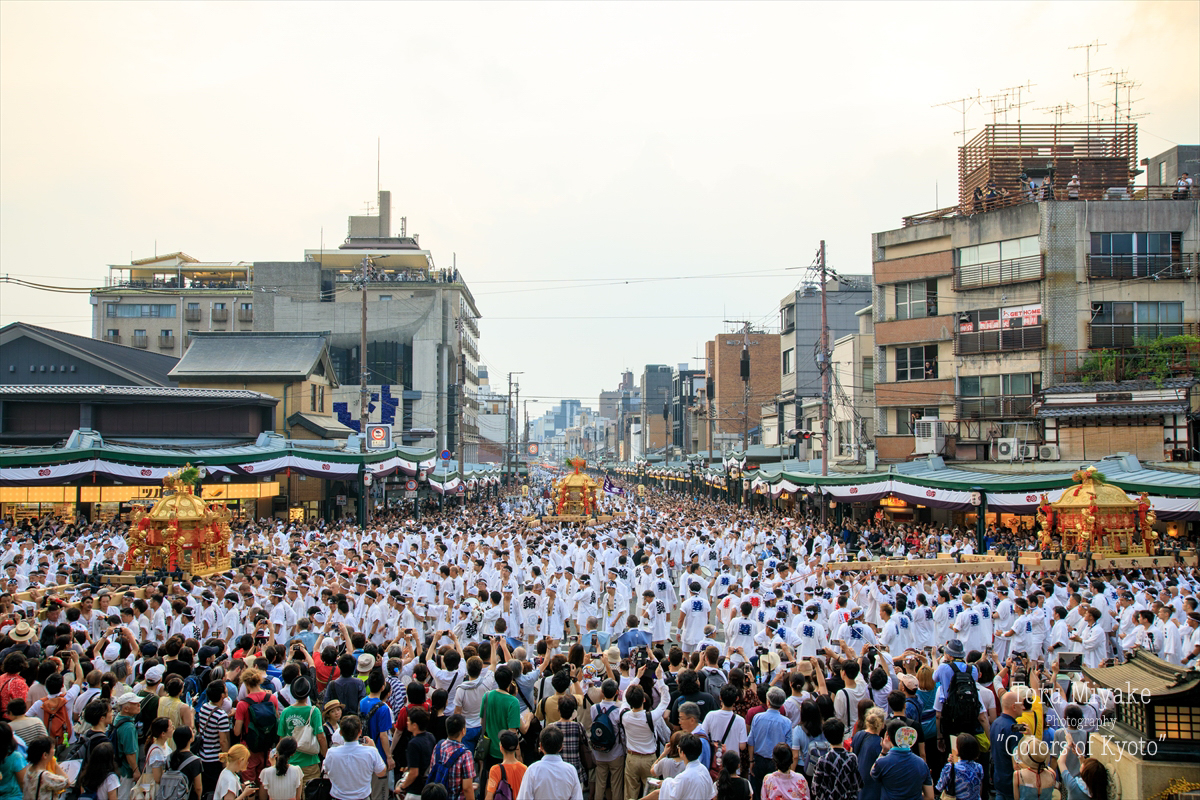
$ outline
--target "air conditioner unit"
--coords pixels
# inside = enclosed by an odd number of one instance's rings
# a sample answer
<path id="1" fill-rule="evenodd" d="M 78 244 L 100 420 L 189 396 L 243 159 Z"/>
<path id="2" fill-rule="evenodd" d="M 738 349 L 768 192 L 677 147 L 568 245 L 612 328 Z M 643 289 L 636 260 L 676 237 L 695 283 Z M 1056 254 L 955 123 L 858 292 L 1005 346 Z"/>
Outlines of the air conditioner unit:
<path id="1" fill-rule="evenodd" d="M 1033 445 L 1021 445 L 1019 449 L 1021 460 L 1033 460 L 1039 458 L 1039 451 L 1037 446 Z"/>
<path id="2" fill-rule="evenodd" d="M 915 454 L 939 454 L 945 449 L 945 422 L 939 419 L 926 417 L 918 420 L 914 423 L 915 443 Z"/>
<path id="3" fill-rule="evenodd" d="M 997 449 L 997 460 L 1002 461 L 1012 461 L 1017 458 L 1019 451 L 1019 440 L 1016 438 L 1003 438 L 998 440 Z"/>
<path id="4" fill-rule="evenodd" d="M 1056 461 L 1061 459 L 1059 445 L 1043 445 L 1039 448 L 1039 459 L 1046 461 Z"/>

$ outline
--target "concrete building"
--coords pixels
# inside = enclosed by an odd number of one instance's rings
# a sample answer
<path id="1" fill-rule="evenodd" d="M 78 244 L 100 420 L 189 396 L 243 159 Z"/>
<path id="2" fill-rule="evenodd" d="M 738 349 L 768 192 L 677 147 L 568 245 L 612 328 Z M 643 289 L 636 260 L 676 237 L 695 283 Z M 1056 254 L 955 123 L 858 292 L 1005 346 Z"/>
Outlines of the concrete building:
<path id="1" fill-rule="evenodd" d="M 627 370 L 622 373 L 620 382 L 615 390 L 600 392 L 599 403 L 599 415 L 615 421 L 615 438 L 609 448 L 614 454 L 614 458 L 620 453 L 631 453 L 631 428 L 633 416 L 638 415 L 640 425 L 641 397 L 641 387 L 635 383 L 632 371 Z M 622 456 L 620 460 L 628 460 Z"/>
<path id="2" fill-rule="evenodd" d="M 873 309 L 869 306 L 856 312 L 860 327 L 857 332 L 837 339 L 832 348 L 832 378 L 830 430 L 831 456 L 835 462 L 864 463 L 867 458 L 867 451 L 873 449 L 875 428 L 874 353 Z"/>
<path id="3" fill-rule="evenodd" d="M 303 261 L 203 263 L 182 252 L 111 266 L 105 288 L 93 291 L 93 337 L 178 356 L 184 353 L 191 334 L 212 331 L 326 331 L 336 384 L 329 402 L 340 423 L 356 431 L 359 425 L 362 360 L 359 354 L 362 262 L 371 259 L 366 277 L 368 342 L 364 361 L 371 396 L 369 421 L 395 425 L 398 444 L 436 449 L 457 449 L 459 384 L 464 386 L 463 422 L 468 463 L 476 462 L 479 433 L 477 417 L 479 313 L 472 295 L 457 269 L 436 269 L 431 252 L 420 248 L 418 236 L 392 236 L 390 192 L 379 192 L 379 214 L 349 216 L 346 240 L 336 247 L 305 250 Z"/>
<path id="4" fill-rule="evenodd" d="M 474 398 L 477 405 L 478 444 L 474 463 L 502 463 L 506 439 L 509 432 L 508 395 L 497 392 L 491 385 L 486 365 L 480 365 L 478 369 L 479 386 Z"/>
<path id="5" fill-rule="evenodd" d="M 254 329 L 253 267 L 247 262 L 201 262 L 182 251 L 132 261 L 128 264 L 109 265 L 103 288 L 91 292 L 93 338 L 179 358 L 186 348 L 190 334 L 203 331 L 245 331 Z"/>
<path id="6" fill-rule="evenodd" d="M 642 451 L 647 454 L 662 450 L 668 443 L 670 423 L 670 410 L 672 395 L 672 369 L 667 365 L 656 364 L 645 366 L 640 379 L 640 388 L 643 410 Z"/>
<path id="7" fill-rule="evenodd" d="M 1173 438 L 1182 430 L 1194 443 L 1197 423 L 1152 405 L 1119 417 L 1091 415 L 1058 417 L 1037 410 L 1044 390 L 1066 384 L 1139 378 L 1127 369 L 1142 362 L 1153 342 L 1197 333 L 1200 321 L 1200 207 L 1196 200 L 1173 200 L 1161 193 L 1141 200 L 1126 199 L 1136 170 L 1136 126 L 1091 126 L 1091 144 L 1067 158 L 1028 135 L 1022 146 L 990 145 L 977 170 L 991 170 L 1002 184 L 1018 158 L 1028 176 L 1051 182 L 1054 190 L 1009 192 L 981 202 L 975 192 L 957 207 L 906 218 L 904 227 L 873 235 L 875 353 L 876 443 L 881 459 L 901 460 L 928 450 L 960 460 L 1082 459 L 1084 430 L 1095 425 L 1157 428 L 1159 435 L 1129 437 L 1139 458 L 1155 461 L 1192 447 Z M 1064 169 L 1093 179 L 1083 183 L 1079 201 L 1069 201 L 1060 177 Z M 1195 372 L 1194 353 L 1185 343 L 1167 375 Z M 1084 126 L 1053 126 L 1058 142 L 1071 142 L 1082 134 Z M 918 419 L 937 418 L 940 422 L 921 425 L 920 438 L 913 435 Z M 982 141 L 1004 140 L 988 126 Z M 1170 444 L 1163 439 L 1164 428 L 1173 431 Z"/>
<path id="8" fill-rule="evenodd" d="M 1152 187 L 1160 187 L 1173 191 L 1179 178 L 1186 172 L 1193 180 L 1193 193 L 1200 187 L 1200 145 L 1179 145 L 1146 160 L 1147 186 Z"/>
<path id="9" fill-rule="evenodd" d="M 671 427 L 670 442 L 674 449 L 674 456 L 697 452 L 692 447 L 691 419 L 687 411 L 697 403 L 705 385 L 705 371 L 698 369 L 689 369 L 685 363 L 678 365 L 672 374 L 671 391 L 670 423 Z"/>
<path id="10" fill-rule="evenodd" d="M 780 359 L 781 393 L 787 401 L 820 396 L 822 387 L 821 374 L 815 359 L 821 332 L 821 299 L 819 286 L 810 284 L 788 294 L 780 301 Z M 859 333 L 858 311 L 871 304 L 872 280 L 870 275 L 848 275 L 839 280 L 831 279 L 827 281 L 827 315 L 830 344 L 844 336 Z"/>
<path id="11" fill-rule="evenodd" d="M 705 344 L 706 361 L 713 386 L 713 440 L 717 450 L 745 447 L 745 431 L 759 428 L 762 403 L 780 394 L 780 335 L 751 330 L 721 334 Z M 749 388 L 742 378 L 742 352 L 744 348 L 749 354 Z"/>

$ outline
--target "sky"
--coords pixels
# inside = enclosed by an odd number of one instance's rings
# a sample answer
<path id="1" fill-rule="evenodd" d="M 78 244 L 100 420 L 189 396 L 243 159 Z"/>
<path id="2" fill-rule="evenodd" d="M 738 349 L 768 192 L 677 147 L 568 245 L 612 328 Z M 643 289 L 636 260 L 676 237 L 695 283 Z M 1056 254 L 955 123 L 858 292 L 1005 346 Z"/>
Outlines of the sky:
<path id="1" fill-rule="evenodd" d="M 496 384 L 518 371 L 522 396 L 548 406 L 567 396 L 595 404 L 598 393 L 647 364 L 699 365 L 704 343 L 742 319 L 777 330 L 779 302 L 802 281 L 823 239 L 831 267 L 844 274 L 870 274 L 870 233 L 900 227 L 902 216 L 954 204 L 961 114 L 940 104 L 1022 86 L 1022 122 L 1054 122 L 1053 106 L 1077 105 L 1062 121 L 1085 120 L 1085 51 L 1071 47 L 1095 41 L 1091 97 L 1112 120 L 1110 70 L 1128 70 L 1142 158 L 1200 138 L 1200 2 L 488 3 L 0 2 L 0 273 L 67 287 L 101 286 L 109 264 L 180 250 L 204 261 L 302 260 L 304 249 L 341 240 L 348 217 L 375 200 L 377 160 L 382 187 L 391 191 L 394 229 L 402 215 L 441 268 L 456 261 L 482 312 L 480 352 Z M 88 294 L 37 292 L 0 283 L 0 326 L 17 320 L 89 335 Z M 967 110 L 966 127 L 976 130 L 994 118 L 986 99 Z"/>

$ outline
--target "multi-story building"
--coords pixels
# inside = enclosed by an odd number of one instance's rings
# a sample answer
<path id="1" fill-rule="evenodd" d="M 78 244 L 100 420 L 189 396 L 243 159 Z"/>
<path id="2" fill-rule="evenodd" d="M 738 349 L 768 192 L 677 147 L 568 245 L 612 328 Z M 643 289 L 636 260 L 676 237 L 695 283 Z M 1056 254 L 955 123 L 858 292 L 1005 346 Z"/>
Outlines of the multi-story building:
<path id="1" fill-rule="evenodd" d="M 1146 170 L 1148 193 L 1162 197 L 1174 195 L 1177 181 L 1185 173 L 1194 180 L 1193 187 L 1200 185 L 1200 145 L 1178 145 L 1146 160 Z"/>
<path id="2" fill-rule="evenodd" d="M 747 445 L 746 433 L 759 427 L 762 403 L 773 398 L 780 393 L 780 335 L 747 328 L 742 331 L 721 334 L 705 344 L 706 363 L 713 390 L 712 412 L 714 449 L 720 450 L 732 447 L 740 449 Z M 748 353 L 748 381 L 743 381 L 743 349 Z"/>
<path id="3" fill-rule="evenodd" d="M 179 356 L 185 351 L 189 333 L 202 331 L 329 332 L 329 346 L 337 385 L 332 390 L 333 412 L 341 423 L 357 431 L 360 417 L 360 380 L 365 367 L 370 398 L 370 421 L 394 424 L 399 444 L 456 450 L 459 440 L 458 406 L 462 387 L 466 462 L 477 461 L 478 426 L 477 415 L 479 314 L 473 296 L 456 269 L 436 269 L 431 252 L 420 247 L 418 236 L 391 236 L 390 192 L 379 192 L 379 214 L 349 217 L 348 235 L 338 247 L 306 250 L 302 261 L 216 263 L 200 262 L 181 252 L 111 267 L 106 287 L 93 292 L 93 337 Z M 364 261 L 367 299 L 367 344 L 365 356 L 359 352 Z"/>
<path id="4" fill-rule="evenodd" d="M 859 323 L 858 331 L 838 339 L 833 345 L 831 355 L 831 373 L 830 454 L 835 461 L 865 462 L 868 450 L 873 449 L 875 425 L 874 357 L 875 353 L 872 308 L 868 306 L 855 312 Z"/>
<path id="5" fill-rule="evenodd" d="M 643 409 L 642 452 L 648 454 L 661 450 L 667 445 L 670 431 L 670 415 L 672 395 L 672 368 L 666 365 L 656 364 L 645 366 L 641 377 L 640 388 Z"/>
<path id="6" fill-rule="evenodd" d="M 103 287 L 91 292 L 93 338 L 179 358 L 186 348 L 191 333 L 203 331 L 246 331 L 254 329 L 253 266 L 245 262 L 201 262 L 182 251 L 132 261 L 126 265 L 111 265 Z"/>
<path id="7" fill-rule="evenodd" d="M 702 392 L 705 382 L 705 371 L 700 369 L 689 369 L 686 363 L 678 365 L 672 374 L 671 393 L 670 422 L 671 426 L 670 443 L 675 449 L 674 454 L 678 456 L 683 454 L 697 452 L 692 446 L 692 437 L 690 429 L 691 420 L 687 410 L 697 403 L 697 398 Z"/>
<path id="8" fill-rule="evenodd" d="M 780 360 L 781 394 L 785 402 L 795 402 L 807 397 L 820 397 L 822 389 L 822 377 L 816 359 L 821 333 L 821 294 L 819 285 L 808 284 L 785 296 L 780 303 Z M 858 311 L 871 304 L 872 280 L 870 275 L 850 275 L 826 281 L 826 311 L 830 345 L 839 338 L 859 332 Z"/>
<path id="9" fill-rule="evenodd" d="M 1114 372 L 1138 362 L 1138 351 L 1154 340 L 1196 334 L 1200 315 L 1200 211 L 1196 200 L 1171 200 L 1169 194 L 1131 191 L 1137 169 L 1135 124 L 989 126 L 960 150 L 960 197 L 958 206 L 904 219 L 904 228 L 874 234 L 875 440 L 881 459 L 903 459 L 930 448 L 963 460 L 1010 460 L 1028 455 L 1064 458 L 1084 458 L 1080 440 L 1089 426 L 1178 428 L 1152 405 L 1116 417 L 1081 411 L 1067 417 L 1040 413 L 1036 402 L 1046 387 L 1125 377 Z M 1156 444 L 1138 447 L 1138 456 L 1161 461 L 1164 449 L 1161 435 Z M 919 438 L 913 429 L 922 417 L 943 421 L 922 425 Z M 1078 175 L 1078 190 L 1067 186 Z"/>
<path id="10" fill-rule="evenodd" d="M 621 381 L 615 390 L 601 392 L 599 398 L 599 412 L 601 416 L 615 421 L 615 440 L 611 447 L 615 457 L 628 460 L 618 454 L 630 452 L 631 445 L 630 441 L 632 418 L 635 414 L 640 415 L 641 405 L 641 388 L 634 383 L 633 372 L 627 370 L 622 373 Z"/>

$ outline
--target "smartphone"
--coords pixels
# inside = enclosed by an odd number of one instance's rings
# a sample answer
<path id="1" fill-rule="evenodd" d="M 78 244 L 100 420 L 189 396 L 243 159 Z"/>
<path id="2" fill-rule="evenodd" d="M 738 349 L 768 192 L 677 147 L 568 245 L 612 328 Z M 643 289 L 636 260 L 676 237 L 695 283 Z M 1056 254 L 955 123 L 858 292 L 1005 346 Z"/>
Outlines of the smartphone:
<path id="1" fill-rule="evenodd" d="M 956 757 L 958 754 L 957 735 L 950 738 L 951 751 Z"/>

